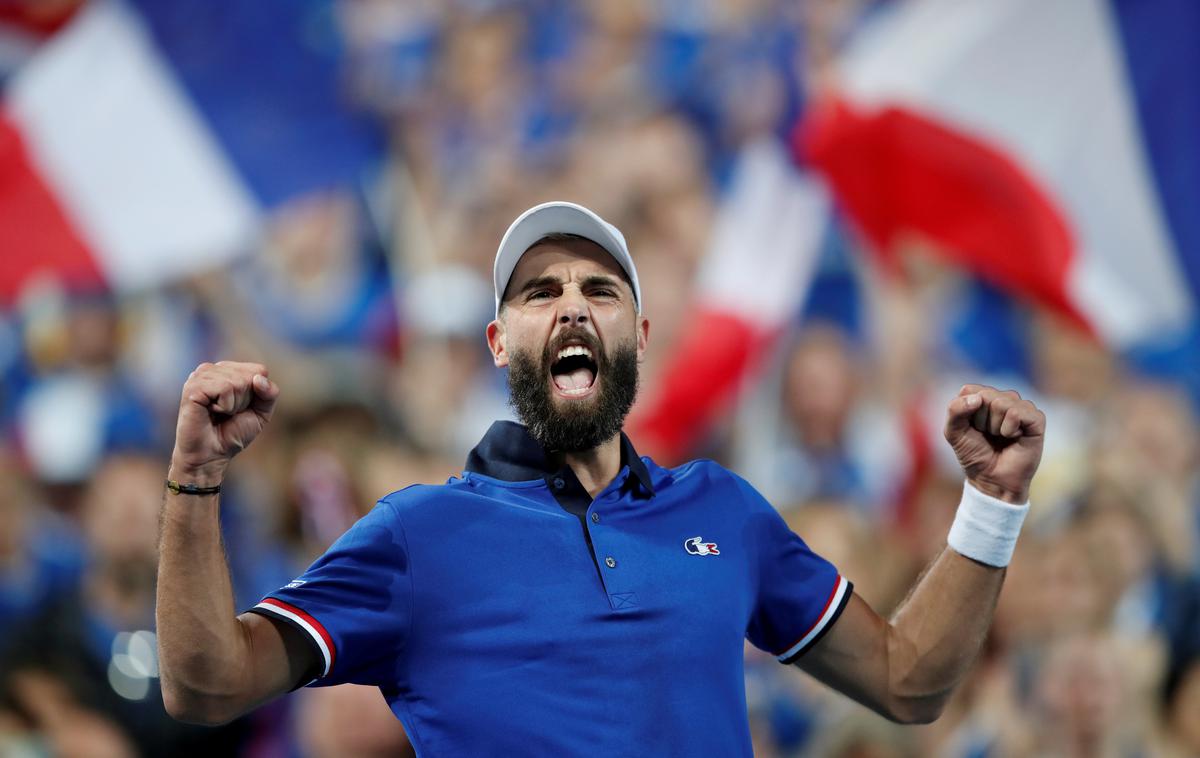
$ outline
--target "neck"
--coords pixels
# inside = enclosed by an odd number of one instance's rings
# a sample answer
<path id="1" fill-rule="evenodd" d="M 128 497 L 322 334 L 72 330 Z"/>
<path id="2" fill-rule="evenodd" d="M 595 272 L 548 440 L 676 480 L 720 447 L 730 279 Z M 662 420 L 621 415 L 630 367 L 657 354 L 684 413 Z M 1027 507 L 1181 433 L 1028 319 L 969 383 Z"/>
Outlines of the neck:
<path id="1" fill-rule="evenodd" d="M 585 451 L 563 454 L 564 461 L 572 470 L 579 481 L 593 499 L 615 479 L 621 468 L 621 454 L 620 435 L 618 434 L 595 447 Z"/>

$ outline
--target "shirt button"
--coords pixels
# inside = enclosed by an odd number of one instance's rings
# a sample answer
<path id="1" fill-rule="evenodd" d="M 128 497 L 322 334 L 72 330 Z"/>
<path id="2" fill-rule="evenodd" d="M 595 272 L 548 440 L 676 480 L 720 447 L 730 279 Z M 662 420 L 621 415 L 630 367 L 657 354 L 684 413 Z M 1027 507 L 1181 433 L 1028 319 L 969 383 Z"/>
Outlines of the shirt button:
<path id="1" fill-rule="evenodd" d="M 555 477 L 552 482 L 553 488 L 560 490 L 564 488 L 565 482 L 563 478 L 559 477 Z"/>
<path id="2" fill-rule="evenodd" d="M 593 512 L 590 517 L 593 523 L 599 523 L 601 519 L 599 513 Z"/>
<path id="3" fill-rule="evenodd" d="M 605 563 L 608 568 L 613 569 L 617 566 L 617 561 L 613 557 L 609 556 L 605 558 Z"/>

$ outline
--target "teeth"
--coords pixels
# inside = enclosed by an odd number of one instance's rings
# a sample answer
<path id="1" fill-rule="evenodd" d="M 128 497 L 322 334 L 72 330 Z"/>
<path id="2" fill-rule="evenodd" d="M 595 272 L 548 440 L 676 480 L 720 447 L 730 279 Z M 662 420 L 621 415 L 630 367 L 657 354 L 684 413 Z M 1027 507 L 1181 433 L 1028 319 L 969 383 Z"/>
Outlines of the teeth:
<path id="1" fill-rule="evenodd" d="M 593 358 L 591 351 L 587 347 L 579 345 L 573 345 L 562 348 L 557 355 L 557 359 L 562 359 L 566 357 L 580 355 L 585 356 L 589 359 Z"/>
<path id="2" fill-rule="evenodd" d="M 589 391 L 592 387 L 582 387 L 577 389 L 567 390 L 560 390 L 564 395 L 573 396 L 583 395 Z"/>

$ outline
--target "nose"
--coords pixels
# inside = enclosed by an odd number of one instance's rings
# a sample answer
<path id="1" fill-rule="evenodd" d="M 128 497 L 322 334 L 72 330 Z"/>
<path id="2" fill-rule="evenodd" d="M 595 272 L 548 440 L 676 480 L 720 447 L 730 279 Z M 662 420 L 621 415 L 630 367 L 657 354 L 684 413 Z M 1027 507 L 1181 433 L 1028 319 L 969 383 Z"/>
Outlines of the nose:
<path id="1" fill-rule="evenodd" d="M 587 323 L 588 317 L 585 300 L 580 296 L 574 297 L 564 296 L 559 312 L 559 323 L 563 325 L 579 326 Z"/>

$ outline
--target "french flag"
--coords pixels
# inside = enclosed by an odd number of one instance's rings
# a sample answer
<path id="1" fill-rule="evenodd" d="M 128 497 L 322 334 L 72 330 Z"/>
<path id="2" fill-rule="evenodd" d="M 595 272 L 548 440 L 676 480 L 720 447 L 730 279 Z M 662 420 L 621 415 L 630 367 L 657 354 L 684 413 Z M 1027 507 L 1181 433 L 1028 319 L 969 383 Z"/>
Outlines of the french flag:
<path id="1" fill-rule="evenodd" d="M 1200 3 L 1187 0 L 898 0 L 878 8 L 839 60 L 840 80 L 824 102 L 811 103 L 796 133 L 800 164 L 819 173 L 883 265 L 894 266 L 903 238 L 921 235 L 942 255 L 1005 290 L 1052 308 L 1117 351 L 1171 342 L 1195 330 L 1200 286 L 1200 37 Z M 788 168 L 769 144 L 752 144 L 745 149 L 717 219 L 687 330 L 630 426 L 639 444 L 666 461 L 685 457 L 739 393 L 758 358 L 797 312 L 807 292 L 828 203 L 812 173 Z"/>
<path id="2" fill-rule="evenodd" d="M 893 260 L 901 237 L 916 234 L 934 242 L 940 253 L 995 284 L 1057 310 L 1113 348 L 1127 348 L 1185 331 L 1194 323 L 1200 278 L 1200 3 L 1190 0 L 912 0 L 887 6 L 856 37 L 841 62 L 835 94 L 822 107 L 811 110 L 797 135 L 803 157 L 826 177 L 837 198 L 885 264 Z"/>
<path id="3" fill-rule="evenodd" d="M 342 103 L 341 57 L 330 0 L 257 0 L 247 3 L 213 3 L 202 0 L 90 0 L 8 80 L 0 116 L 0 306 L 12 302 L 30 282 L 49 277 L 68 287 L 137 290 L 222 264 L 252 246 L 266 213 L 292 197 L 354 183 L 377 160 L 383 144 L 374 124 Z"/>
<path id="4" fill-rule="evenodd" d="M 651 388 L 630 419 L 629 434 L 648 455 L 662 462 L 678 463 L 693 453 L 718 417 L 732 406 L 769 351 L 801 309 L 815 274 L 822 240 L 827 229 L 831 203 L 828 191 L 815 173 L 798 170 L 784 141 L 766 134 L 743 145 L 735 160 L 732 177 L 719 205 L 683 330 Z"/>
<path id="5" fill-rule="evenodd" d="M 33 0 L 9 0 L 0 3 L 0 82 L 6 79 L 29 59 L 43 42 L 66 25 L 82 5 L 82 0 L 62 0 L 52 3 L 37 2 Z"/>

